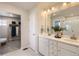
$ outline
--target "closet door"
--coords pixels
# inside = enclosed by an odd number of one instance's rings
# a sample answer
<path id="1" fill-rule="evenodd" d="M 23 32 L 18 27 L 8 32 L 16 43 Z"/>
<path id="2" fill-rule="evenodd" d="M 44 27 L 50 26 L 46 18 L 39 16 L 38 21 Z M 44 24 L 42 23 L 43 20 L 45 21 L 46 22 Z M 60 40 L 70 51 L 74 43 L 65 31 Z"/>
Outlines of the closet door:
<path id="1" fill-rule="evenodd" d="M 36 53 L 38 49 L 38 25 L 37 12 L 38 11 L 34 10 L 30 12 L 30 16 L 29 27 L 29 34 L 30 42 L 29 40 L 30 45 L 30 49 L 31 47 Z"/>

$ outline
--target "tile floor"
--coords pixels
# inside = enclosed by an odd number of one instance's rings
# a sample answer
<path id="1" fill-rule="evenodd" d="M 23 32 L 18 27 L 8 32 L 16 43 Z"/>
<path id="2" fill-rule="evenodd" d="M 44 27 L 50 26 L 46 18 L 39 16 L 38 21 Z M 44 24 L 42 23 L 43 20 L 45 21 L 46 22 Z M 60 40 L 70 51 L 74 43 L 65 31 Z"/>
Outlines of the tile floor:
<path id="1" fill-rule="evenodd" d="M 7 43 L 4 47 L 0 47 L 0 56 L 41 56 L 41 55 L 35 52 L 30 48 L 29 48 L 25 50 L 20 49 L 21 44 L 20 46 L 20 40 L 18 40 L 14 41 L 16 40 L 8 42 Z"/>
<path id="2" fill-rule="evenodd" d="M 0 55 L 3 55 L 10 52 L 20 49 L 20 40 L 17 40 L 13 41 L 7 42 L 5 46 L 1 47 L 0 48 Z"/>
<path id="3" fill-rule="evenodd" d="M 31 49 L 30 48 L 26 50 L 22 50 L 20 49 L 13 52 L 8 53 L 3 55 L 4 56 L 42 56 L 40 54 L 36 53 Z"/>

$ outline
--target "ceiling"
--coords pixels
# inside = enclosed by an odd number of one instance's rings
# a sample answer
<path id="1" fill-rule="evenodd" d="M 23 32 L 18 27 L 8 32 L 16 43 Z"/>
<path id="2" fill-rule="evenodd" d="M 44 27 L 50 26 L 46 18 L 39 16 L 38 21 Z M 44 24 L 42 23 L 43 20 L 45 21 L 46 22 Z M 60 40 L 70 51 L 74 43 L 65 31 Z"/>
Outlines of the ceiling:
<path id="1" fill-rule="evenodd" d="M 8 4 L 21 8 L 25 10 L 29 10 L 35 7 L 38 3 L 39 2 L 6 2 L 4 3 Z"/>
<path id="2" fill-rule="evenodd" d="M 58 6 L 62 4 L 62 2 L 5 2 L 5 4 L 7 4 L 15 6 L 21 8 L 25 10 L 30 10 L 35 7 L 44 8 L 45 9 L 51 7 L 52 6 L 56 7 L 54 6 Z M 79 3 L 75 3 L 78 4 L 79 4 Z"/>
<path id="3" fill-rule="evenodd" d="M 5 4 L 9 4 L 23 9 L 25 10 L 29 10 L 35 7 L 46 8 L 52 6 L 50 5 L 55 5 L 56 3 L 56 5 L 60 3 L 54 2 L 55 3 L 51 2 L 5 2 Z"/>

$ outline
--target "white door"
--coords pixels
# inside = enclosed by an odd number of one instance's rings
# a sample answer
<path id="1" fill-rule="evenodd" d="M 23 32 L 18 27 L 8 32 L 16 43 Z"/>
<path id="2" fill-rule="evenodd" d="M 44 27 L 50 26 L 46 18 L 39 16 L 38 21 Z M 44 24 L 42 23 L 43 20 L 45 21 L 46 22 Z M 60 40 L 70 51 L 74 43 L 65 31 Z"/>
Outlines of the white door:
<path id="1" fill-rule="evenodd" d="M 37 42 L 38 44 L 38 40 L 37 36 L 38 38 L 37 31 L 37 21 L 36 16 L 36 12 L 34 11 L 35 12 L 31 12 L 30 16 L 30 20 L 29 23 L 30 21 L 29 25 L 30 29 L 29 27 L 30 32 L 29 30 L 30 34 L 29 36 L 31 37 L 29 37 L 30 39 L 29 43 L 30 41 L 30 48 L 31 48 L 35 51 L 37 51 L 38 46 Z"/>

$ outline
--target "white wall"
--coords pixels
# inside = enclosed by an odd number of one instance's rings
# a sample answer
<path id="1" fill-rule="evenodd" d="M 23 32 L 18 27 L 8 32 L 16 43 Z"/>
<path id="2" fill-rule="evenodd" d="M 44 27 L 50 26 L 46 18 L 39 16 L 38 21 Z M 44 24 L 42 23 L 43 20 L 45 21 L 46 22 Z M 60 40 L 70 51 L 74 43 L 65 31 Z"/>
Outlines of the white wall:
<path id="1" fill-rule="evenodd" d="M 50 23 L 50 19 L 48 19 L 47 14 L 44 14 L 44 12 L 43 8 L 38 8 L 38 6 L 36 10 L 38 11 L 36 17 L 37 15 L 38 25 L 38 30 L 40 34 L 41 32 L 41 28 L 43 27 L 44 32 L 48 32 L 46 30 L 47 26 L 48 28 L 50 24 L 48 23 Z"/>
<path id="2" fill-rule="evenodd" d="M 29 17 L 29 24 L 31 20 L 35 18 L 35 22 L 37 23 L 35 25 L 36 26 L 36 29 L 37 31 L 36 31 L 38 35 L 40 32 L 42 24 L 44 26 L 44 29 L 45 29 L 45 20 L 44 17 L 41 15 L 42 9 L 37 7 L 32 9 L 32 10 L 30 10 L 29 15 L 30 17 Z M 33 16 L 31 17 L 31 16 Z M 31 25 L 33 25 L 31 24 Z M 32 18 L 33 17 L 33 18 Z"/>
<path id="3" fill-rule="evenodd" d="M 29 16 L 27 12 L 26 11 L 21 9 L 14 6 L 12 6 L 8 4 L 6 4 L 0 3 L 0 11 L 7 12 L 15 13 L 16 14 L 20 14 L 21 16 L 21 47 L 22 49 L 28 47 L 28 16 Z"/>

